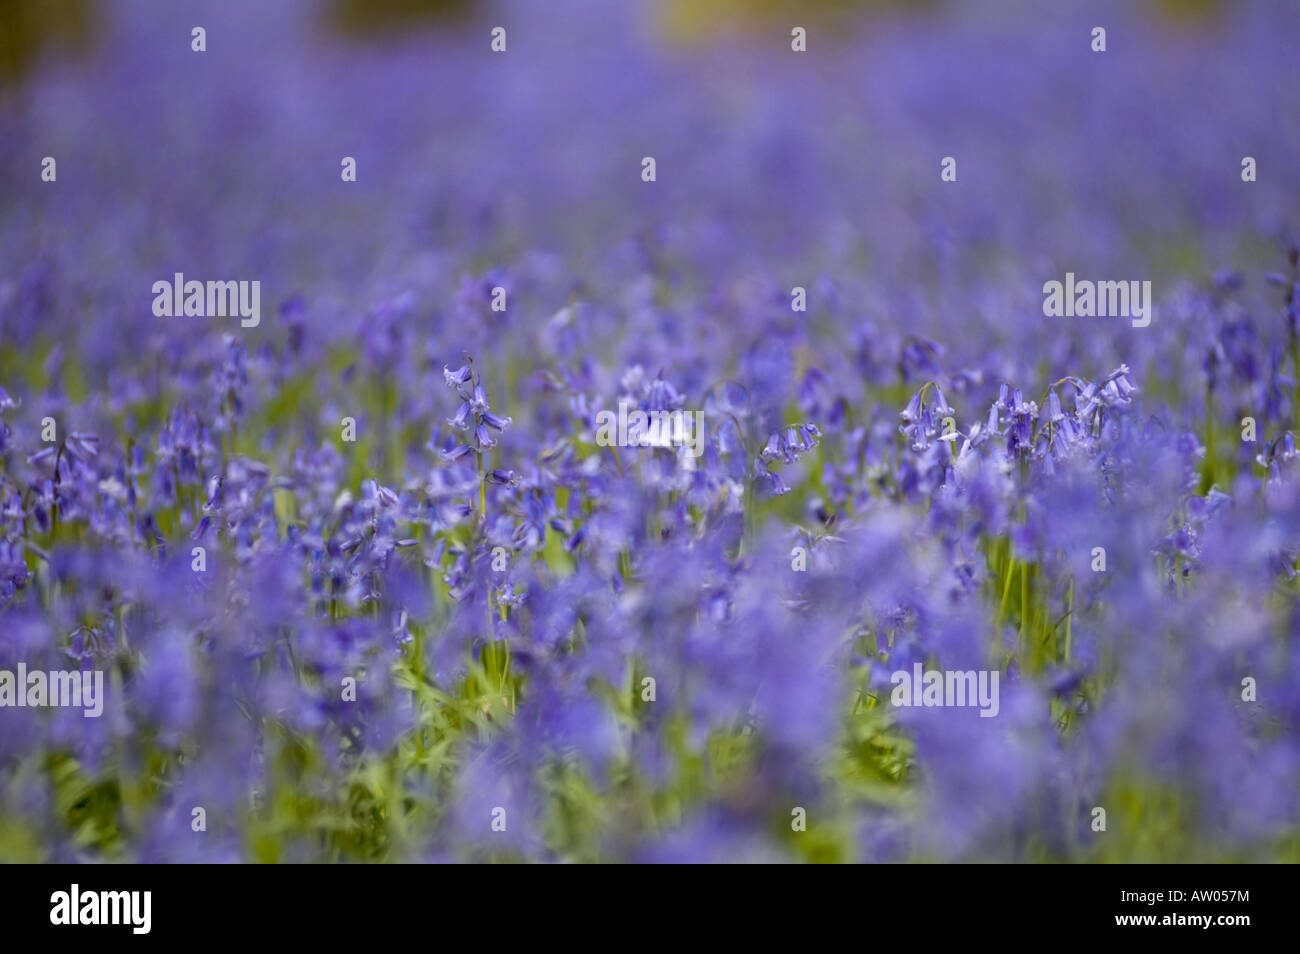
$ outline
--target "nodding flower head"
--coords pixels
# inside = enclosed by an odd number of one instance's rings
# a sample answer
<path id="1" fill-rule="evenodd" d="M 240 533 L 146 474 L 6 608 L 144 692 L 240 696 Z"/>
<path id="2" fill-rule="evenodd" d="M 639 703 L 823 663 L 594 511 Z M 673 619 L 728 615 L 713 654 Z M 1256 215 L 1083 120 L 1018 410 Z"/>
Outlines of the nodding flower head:
<path id="1" fill-rule="evenodd" d="M 781 458 L 788 464 L 796 461 L 806 452 L 819 445 L 821 433 L 814 424 L 793 424 L 771 434 L 760 453 L 760 459 L 765 462 Z"/>
<path id="2" fill-rule="evenodd" d="M 1056 424 L 1065 419 L 1065 417 L 1057 391 L 1053 388 L 1049 393 L 1047 402 L 1044 413 L 1047 422 Z"/>
<path id="3" fill-rule="evenodd" d="M 470 365 L 466 364 L 455 371 L 450 370 L 444 366 L 444 380 L 447 386 L 458 389 L 467 382 L 469 381 L 472 373 Z"/>
<path id="4" fill-rule="evenodd" d="M 912 395 L 904 409 L 899 415 L 902 422 L 898 430 L 910 439 L 911 446 L 914 451 L 923 451 L 942 433 L 945 419 L 954 416 L 954 412 L 948 404 L 941 388 L 933 382 L 928 382 Z M 933 391 L 933 399 L 927 405 L 926 398 Z"/>
<path id="5" fill-rule="evenodd" d="M 453 417 L 448 419 L 447 424 L 460 430 L 466 430 L 468 426 L 469 418 L 471 411 L 471 404 L 468 402 L 461 402 L 458 411 Z"/>
<path id="6" fill-rule="evenodd" d="M 662 411 L 679 409 L 684 404 L 684 397 L 674 388 L 672 384 L 664 380 L 661 371 L 659 375 L 654 381 L 650 382 L 646 389 L 646 398 L 648 411 Z"/>
<path id="7" fill-rule="evenodd" d="M 799 460 L 800 456 L 820 445 L 821 431 L 813 424 L 795 423 L 772 433 L 754 461 L 753 474 L 756 486 L 766 489 L 771 496 L 780 496 L 790 492 L 790 488 L 779 474 L 769 468 L 768 464 L 781 458 L 786 464 Z"/>
<path id="8" fill-rule="evenodd" d="M 66 449 L 74 458 L 83 463 L 98 455 L 99 447 L 99 439 L 97 435 L 86 433 L 73 433 L 68 436 L 66 444 Z"/>
<path id="9" fill-rule="evenodd" d="M 1138 392 L 1138 388 L 1129 380 L 1129 367 L 1122 365 L 1100 382 L 1079 382 L 1082 386 L 1075 404 L 1079 407 L 1078 416 L 1082 421 L 1091 421 L 1101 409 L 1128 407 L 1132 402 L 1132 396 Z"/>
<path id="10" fill-rule="evenodd" d="M 497 444 L 495 436 L 510 426 L 512 419 L 492 412 L 488 397 L 473 363 L 473 359 L 469 358 L 467 363 L 454 371 L 444 366 L 444 381 L 447 386 L 455 390 L 461 402 L 455 414 L 446 423 L 457 430 L 468 432 L 472 436 L 462 445 L 451 444 L 439 450 L 439 455 L 446 461 L 453 462 L 463 457 L 470 451 L 480 452 Z"/>

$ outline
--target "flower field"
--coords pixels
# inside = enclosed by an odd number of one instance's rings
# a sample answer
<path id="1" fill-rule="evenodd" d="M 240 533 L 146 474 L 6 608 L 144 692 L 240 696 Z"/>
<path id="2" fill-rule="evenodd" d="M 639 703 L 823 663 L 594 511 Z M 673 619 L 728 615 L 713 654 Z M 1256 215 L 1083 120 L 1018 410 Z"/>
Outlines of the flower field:
<path id="1" fill-rule="evenodd" d="M 990 3 L 720 4 L 711 19 L 686 4 L 617 2 L 380 3 L 396 20 L 366 19 L 351 2 L 71 4 L 59 32 L 14 0 L 0 70 L 0 860 L 36 862 L 1300 862 L 1300 117 L 1300 6 L 1278 3 Z M 1073 307 L 1054 315 L 1044 302 L 1053 281 Z"/>

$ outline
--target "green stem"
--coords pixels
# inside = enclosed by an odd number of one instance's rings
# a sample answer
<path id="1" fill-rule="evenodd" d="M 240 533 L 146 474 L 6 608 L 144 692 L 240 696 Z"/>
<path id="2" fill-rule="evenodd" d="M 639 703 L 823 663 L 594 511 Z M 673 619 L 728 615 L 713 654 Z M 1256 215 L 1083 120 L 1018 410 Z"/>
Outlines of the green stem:
<path id="1" fill-rule="evenodd" d="M 1205 466 L 1201 490 L 1204 494 L 1216 482 L 1217 472 L 1217 465 L 1215 443 L 1213 389 L 1211 384 L 1207 381 L 1206 392 L 1206 451 Z"/>
<path id="2" fill-rule="evenodd" d="M 1019 641 L 1020 647 L 1024 647 L 1027 635 L 1029 615 L 1029 579 L 1028 566 L 1021 566 L 1021 596 Z"/>
<path id="3" fill-rule="evenodd" d="M 1290 333 L 1290 347 L 1293 375 L 1292 414 L 1292 428 L 1300 427 L 1300 341 L 1298 341 L 1295 327 L 1293 326 Z"/>
<path id="4" fill-rule="evenodd" d="M 1012 554 L 1010 540 L 1007 544 L 1007 552 L 1003 591 L 998 614 L 998 624 L 999 636 L 1005 620 L 1011 584 L 1016 568 L 1016 561 Z"/>
<path id="5" fill-rule="evenodd" d="M 754 490 L 755 480 L 751 477 L 746 477 L 743 507 L 744 511 L 743 520 L 742 555 L 748 556 L 753 552 L 755 531 L 755 494 Z"/>
<path id="6" fill-rule="evenodd" d="M 484 478 L 484 471 L 482 450 L 476 451 L 477 461 L 477 470 L 479 485 L 479 520 L 484 523 L 486 522 L 486 482 Z"/>
<path id="7" fill-rule="evenodd" d="M 1072 623 L 1074 596 L 1074 581 L 1071 577 L 1067 599 L 1067 609 L 1065 643 L 1065 651 L 1064 658 L 1067 663 L 1070 661 L 1072 648 Z"/>
<path id="8" fill-rule="evenodd" d="M 506 680 L 506 671 L 507 659 L 503 653 L 502 658 L 498 660 L 498 650 L 494 636 L 495 629 L 493 615 L 492 586 L 490 582 L 485 586 L 485 601 L 486 619 L 485 642 L 483 657 L 484 665 L 490 679 L 497 682 L 496 688 L 498 693 L 504 691 Z M 487 522 L 486 487 L 482 450 L 476 451 L 479 486 L 479 522 L 483 532 L 483 546 L 487 546 L 486 526 Z"/>

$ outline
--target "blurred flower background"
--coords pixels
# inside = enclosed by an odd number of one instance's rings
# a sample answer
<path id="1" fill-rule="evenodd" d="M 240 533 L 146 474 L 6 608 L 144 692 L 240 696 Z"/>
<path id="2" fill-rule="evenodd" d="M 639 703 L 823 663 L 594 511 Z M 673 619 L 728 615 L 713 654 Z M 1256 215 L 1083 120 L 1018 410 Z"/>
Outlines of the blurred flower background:
<path id="1" fill-rule="evenodd" d="M 1296 301 L 1300 150 L 1300 6 L 1277 2 L 1032 3 L 359 0 L 194 3 L 7 0 L 0 8 L 0 669 L 103 669 L 108 697 L 99 720 L 72 709 L 0 708 L 0 860 L 255 861 L 1300 861 L 1300 511 L 1295 440 L 1300 405 Z M 916 664 L 1001 673 L 1001 711 L 891 706 L 889 674 Z M 689 466 L 671 447 L 599 447 L 595 417 L 619 405 L 703 413 L 706 451 Z M 1079 277 L 1153 281 L 1154 321 L 1043 317 L 1043 282 Z M 261 281 L 262 320 L 154 316 L 152 285 L 186 278 Z M 807 29 L 807 53 L 791 51 L 792 27 Z M 1107 52 L 1090 49 L 1092 27 L 1107 28 Z M 957 181 L 940 181 L 942 158 L 957 159 Z"/>

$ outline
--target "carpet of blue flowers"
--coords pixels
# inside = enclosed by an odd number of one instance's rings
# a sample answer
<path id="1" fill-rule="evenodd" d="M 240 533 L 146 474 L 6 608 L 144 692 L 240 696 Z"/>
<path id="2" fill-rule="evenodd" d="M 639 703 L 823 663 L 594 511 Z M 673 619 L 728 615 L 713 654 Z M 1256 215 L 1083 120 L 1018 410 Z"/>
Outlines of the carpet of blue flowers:
<path id="1" fill-rule="evenodd" d="M 1300 209 L 1299 8 L 1288 4 L 1016 4 L 944 4 L 808 22 L 808 53 L 792 52 L 788 19 L 672 27 L 665 3 L 499 3 L 379 36 L 356 35 L 309 3 L 117 4 L 82 51 L 11 80 L 0 94 L 0 669 L 104 671 L 104 710 L 0 707 L 0 861 L 1221 861 L 1300 860 L 1300 369 L 1296 288 Z M 1154 282 L 1153 322 L 1043 316 L 1043 284 L 1066 275 Z M 151 286 L 175 275 L 261 282 L 262 321 L 153 315 Z M 890 674 L 915 665 L 1000 673 L 1000 709 L 891 706 Z M 596 443 L 596 415 L 619 407 L 702 414 L 705 452 Z M 1108 51 L 1089 49 L 1095 23 L 1108 27 Z M 506 53 L 489 48 L 496 24 L 508 29 Z"/>

